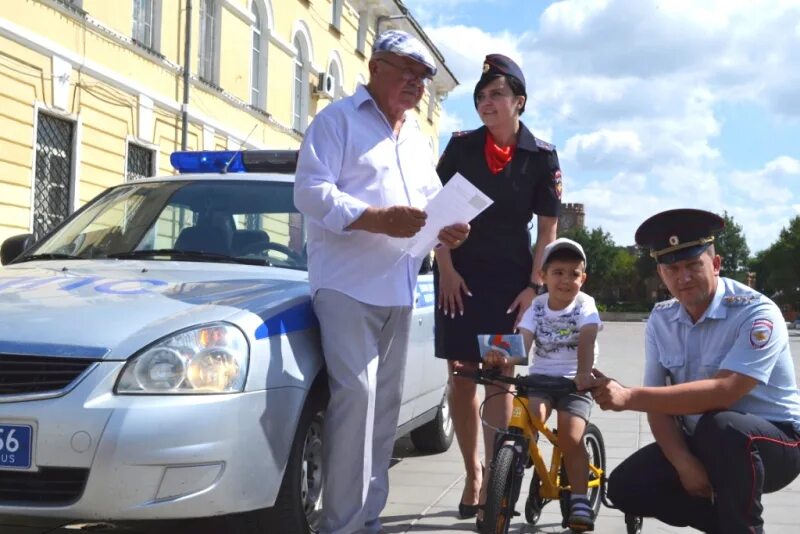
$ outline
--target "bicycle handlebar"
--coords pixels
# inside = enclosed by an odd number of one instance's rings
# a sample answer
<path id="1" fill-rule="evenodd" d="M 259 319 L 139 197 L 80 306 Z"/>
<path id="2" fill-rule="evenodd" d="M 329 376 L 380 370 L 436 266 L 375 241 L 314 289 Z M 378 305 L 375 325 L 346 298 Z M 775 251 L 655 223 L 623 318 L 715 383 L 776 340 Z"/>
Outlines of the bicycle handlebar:
<path id="1" fill-rule="evenodd" d="M 480 384 L 501 383 L 511 385 L 527 390 L 533 390 L 544 393 L 559 394 L 577 393 L 577 388 L 575 383 L 571 381 L 567 384 L 563 380 L 553 381 L 546 380 L 551 377 L 525 375 L 507 376 L 502 374 L 498 368 L 490 368 L 488 369 L 479 369 L 474 372 L 453 371 L 453 375 L 471 379 Z"/>

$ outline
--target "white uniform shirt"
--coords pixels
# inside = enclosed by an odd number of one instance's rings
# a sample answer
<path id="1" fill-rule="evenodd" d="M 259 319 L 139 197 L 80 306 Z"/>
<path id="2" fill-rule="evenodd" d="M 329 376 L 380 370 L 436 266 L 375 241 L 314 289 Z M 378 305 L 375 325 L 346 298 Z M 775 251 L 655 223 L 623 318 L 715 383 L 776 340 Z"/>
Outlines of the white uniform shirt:
<path id="1" fill-rule="evenodd" d="M 354 95 L 330 104 L 316 116 L 307 130 L 299 152 L 294 195 L 296 207 L 310 220 L 308 231 L 308 266 L 312 295 L 322 288 L 337 290 L 363 303 L 382 306 L 412 306 L 416 280 L 422 259 L 409 256 L 390 244 L 391 237 L 359 230 L 345 230 L 369 207 L 404 205 L 423 208 L 441 187 L 428 139 L 422 134 L 416 121 L 409 113 L 396 139 L 388 121 L 364 86 L 359 86 Z"/>
<path id="2" fill-rule="evenodd" d="M 786 325 L 778 307 L 772 301 L 748 287 L 731 279 L 720 277 L 712 300 L 702 317 L 694 324 L 684 307 L 675 299 L 656 304 L 648 320 L 645 333 L 646 351 L 644 386 L 659 386 L 684 383 L 714 377 L 719 370 L 729 370 L 757 380 L 757 385 L 732 406 L 731 410 L 749 413 L 771 421 L 790 422 L 800 432 L 800 396 L 795 379 L 795 371 L 789 345 Z M 693 432 L 700 415 L 689 415 L 682 417 L 688 431 Z"/>
<path id="3" fill-rule="evenodd" d="M 594 298 L 580 291 L 573 302 L 563 310 L 553 310 L 548 307 L 548 293 L 537 296 L 523 316 L 518 326 L 534 333 L 534 359 L 529 368 L 529 374 L 536 374 L 572 378 L 576 376 L 578 365 L 578 342 L 580 329 L 585 325 L 596 324 L 600 330 L 602 325 Z M 594 353 L 594 362 L 598 361 L 598 346 L 595 340 Z"/>

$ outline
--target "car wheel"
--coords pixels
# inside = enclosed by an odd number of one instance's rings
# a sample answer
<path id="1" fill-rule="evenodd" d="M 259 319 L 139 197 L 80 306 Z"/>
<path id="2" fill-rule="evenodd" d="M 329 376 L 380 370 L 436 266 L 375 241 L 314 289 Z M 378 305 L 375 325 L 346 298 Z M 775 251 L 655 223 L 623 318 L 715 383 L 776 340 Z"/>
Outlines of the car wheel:
<path id="1" fill-rule="evenodd" d="M 434 419 L 416 429 L 411 431 L 410 436 L 412 442 L 414 446 L 418 451 L 426 453 L 441 453 L 448 450 L 453 440 L 454 434 L 454 428 L 449 409 L 446 392 L 439 406 L 436 415 Z"/>
<path id="2" fill-rule="evenodd" d="M 321 514 L 322 492 L 322 425 L 324 417 L 324 404 L 319 395 L 311 393 L 305 405 L 300 418 L 280 490 L 275 505 L 271 511 L 270 524 L 263 532 L 282 532 L 303 533 L 316 532 Z"/>

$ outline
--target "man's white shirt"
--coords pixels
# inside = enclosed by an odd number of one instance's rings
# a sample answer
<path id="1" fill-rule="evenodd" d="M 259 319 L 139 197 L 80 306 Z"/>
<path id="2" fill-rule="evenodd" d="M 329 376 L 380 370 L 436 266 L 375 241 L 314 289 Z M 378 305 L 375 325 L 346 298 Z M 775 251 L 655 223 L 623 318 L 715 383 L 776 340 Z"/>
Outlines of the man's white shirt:
<path id="1" fill-rule="evenodd" d="M 354 95 L 332 103 L 316 116 L 306 132 L 299 154 L 295 185 L 295 205 L 309 219 L 308 238 L 308 265 L 312 295 L 322 288 L 337 290 L 363 303 L 384 306 L 413 305 L 416 280 L 422 259 L 409 256 L 391 244 L 388 235 L 346 229 L 369 207 L 410 206 L 422 209 L 441 187 L 428 138 L 421 131 L 414 117 L 408 113 L 397 137 L 365 87 L 360 84 Z"/>

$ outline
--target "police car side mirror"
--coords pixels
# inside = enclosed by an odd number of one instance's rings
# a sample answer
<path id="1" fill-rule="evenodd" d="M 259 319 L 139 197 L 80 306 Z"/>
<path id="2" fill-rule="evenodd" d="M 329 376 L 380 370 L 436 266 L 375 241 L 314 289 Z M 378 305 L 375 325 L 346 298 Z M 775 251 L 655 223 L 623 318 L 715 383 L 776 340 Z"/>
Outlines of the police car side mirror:
<path id="1" fill-rule="evenodd" d="M 23 234 L 11 237 L 5 240 L 0 247 L 0 264 L 6 265 L 15 259 L 27 249 L 33 245 L 35 241 L 32 234 Z"/>

